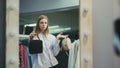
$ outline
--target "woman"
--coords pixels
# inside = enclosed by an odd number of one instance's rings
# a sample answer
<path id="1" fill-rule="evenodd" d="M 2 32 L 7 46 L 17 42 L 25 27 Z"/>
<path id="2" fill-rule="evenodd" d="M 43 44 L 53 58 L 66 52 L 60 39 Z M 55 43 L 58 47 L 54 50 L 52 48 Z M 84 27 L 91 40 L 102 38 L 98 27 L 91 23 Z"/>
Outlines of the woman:
<path id="1" fill-rule="evenodd" d="M 55 68 L 55 67 L 58 63 L 57 59 L 55 57 L 59 52 L 60 49 L 59 44 L 60 41 L 59 38 L 65 38 L 69 36 L 67 35 L 58 34 L 57 37 L 53 36 L 54 35 L 49 34 L 48 21 L 48 17 L 44 15 L 41 15 L 38 20 L 37 22 L 35 31 L 34 31 L 30 34 L 30 38 L 34 40 L 39 38 L 36 37 L 38 36 L 43 42 L 43 53 L 37 54 L 32 55 L 32 63 L 33 61 L 32 65 L 33 64 L 32 68 Z"/>

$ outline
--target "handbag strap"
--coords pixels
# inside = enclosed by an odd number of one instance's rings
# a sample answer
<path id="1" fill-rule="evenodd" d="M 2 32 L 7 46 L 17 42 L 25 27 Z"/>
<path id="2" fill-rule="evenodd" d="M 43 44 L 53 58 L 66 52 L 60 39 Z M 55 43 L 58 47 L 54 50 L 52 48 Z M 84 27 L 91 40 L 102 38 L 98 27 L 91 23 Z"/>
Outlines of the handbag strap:
<path id="1" fill-rule="evenodd" d="M 40 41 L 40 39 L 37 33 L 38 40 L 39 39 Z"/>

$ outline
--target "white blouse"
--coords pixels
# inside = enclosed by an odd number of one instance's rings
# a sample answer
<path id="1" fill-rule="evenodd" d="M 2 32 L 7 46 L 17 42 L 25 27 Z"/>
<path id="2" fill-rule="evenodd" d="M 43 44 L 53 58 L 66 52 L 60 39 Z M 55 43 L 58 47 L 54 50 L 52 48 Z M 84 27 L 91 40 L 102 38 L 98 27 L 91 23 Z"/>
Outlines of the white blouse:
<path id="1" fill-rule="evenodd" d="M 59 53 L 60 49 L 59 44 L 60 40 L 59 40 L 54 36 L 50 34 L 49 33 L 46 37 L 43 33 L 40 33 L 39 36 L 40 40 L 44 41 L 43 42 L 43 53 L 37 54 L 33 54 L 31 55 L 32 61 L 32 65 L 33 63 L 32 68 L 47 68 L 57 65 L 58 63 L 57 59 L 54 57 Z M 35 40 L 39 38 L 35 37 L 32 39 Z"/>
<path id="2" fill-rule="evenodd" d="M 80 68 L 80 40 L 78 39 L 79 40 L 75 40 L 72 44 L 71 48 L 69 52 L 69 57 L 68 64 L 68 68 Z"/>

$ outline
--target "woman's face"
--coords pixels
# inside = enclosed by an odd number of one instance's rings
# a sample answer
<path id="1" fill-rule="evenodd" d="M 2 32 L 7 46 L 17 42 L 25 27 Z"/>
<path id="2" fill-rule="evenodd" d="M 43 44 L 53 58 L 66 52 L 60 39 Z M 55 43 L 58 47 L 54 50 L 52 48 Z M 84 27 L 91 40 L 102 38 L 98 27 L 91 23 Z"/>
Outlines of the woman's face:
<path id="1" fill-rule="evenodd" d="M 47 19 L 41 19 L 39 22 L 39 26 L 41 30 L 41 31 L 45 31 L 48 25 L 48 23 Z"/>

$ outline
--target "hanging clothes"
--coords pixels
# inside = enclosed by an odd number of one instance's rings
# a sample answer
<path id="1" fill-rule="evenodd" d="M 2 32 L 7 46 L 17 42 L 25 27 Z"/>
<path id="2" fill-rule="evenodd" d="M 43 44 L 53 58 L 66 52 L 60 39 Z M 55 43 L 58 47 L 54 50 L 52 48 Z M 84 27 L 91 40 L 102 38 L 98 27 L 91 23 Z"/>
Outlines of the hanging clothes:
<path id="1" fill-rule="evenodd" d="M 31 57 L 29 53 L 28 47 L 23 45 L 21 44 L 23 43 L 20 43 L 19 48 L 19 68 L 32 68 Z"/>
<path id="2" fill-rule="evenodd" d="M 69 52 L 69 57 L 68 64 L 68 68 L 80 68 L 80 43 L 79 39 L 77 40 L 75 40 L 72 44 L 71 48 Z"/>
<path id="3" fill-rule="evenodd" d="M 24 63 L 22 53 L 22 45 L 20 43 L 19 48 L 19 68 L 24 68 Z"/>
<path id="4" fill-rule="evenodd" d="M 22 68 L 28 68 L 27 65 L 27 61 L 26 54 L 26 50 L 22 44 L 19 46 L 22 51 L 22 56 L 24 67 Z"/>
<path id="5" fill-rule="evenodd" d="M 27 64 L 27 68 L 32 68 L 31 59 L 31 57 L 29 53 L 28 47 L 24 46 L 24 47 L 26 50 L 26 58 Z"/>

